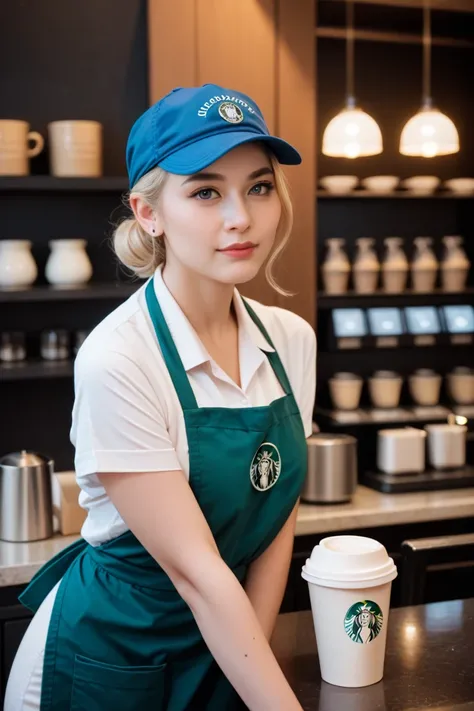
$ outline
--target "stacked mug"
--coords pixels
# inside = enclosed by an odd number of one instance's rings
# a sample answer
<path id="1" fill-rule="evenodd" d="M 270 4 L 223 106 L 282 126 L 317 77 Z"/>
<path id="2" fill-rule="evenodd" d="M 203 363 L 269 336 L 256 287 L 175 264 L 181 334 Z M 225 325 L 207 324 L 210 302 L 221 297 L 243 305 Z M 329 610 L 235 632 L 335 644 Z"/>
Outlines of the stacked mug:
<path id="1" fill-rule="evenodd" d="M 383 409 L 390 409 L 398 407 L 400 400 L 403 383 L 403 377 L 394 371 L 380 370 L 375 372 L 368 380 L 368 390 L 373 407 Z M 334 407 L 339 410 L 356 410 L 359 406 L 364 382 L 362 376 L 348 372 L 337 372 L 329 380 L 329 391 Z M 414 371 L 408 378 L 408 386 L 411 398 L 416 405 L 422 407 L 433 407 L 439 404 L 443 377 L 430 368 L 421 368 Z M 446 383 L 449 396 L 456 405 L 474 405 L 474 370 L 467 367 L 458 367 L 446 375 Z"/>
<path id="2" fill-rule="evenodd" d="M 67 120 L 48 123 L 48 132 L 51 174 L 58 177 L 100 177 L 102 173 L 102 126 L 98 121 L 80 120 Z M 41 134 L 30 130 L 29 123 L 23 120 L 0 119 L 0 175 L 17 176 L 29 175 L 30 170 L 29 159 L 38 155 L 44 149 L 44 140 Z"/>

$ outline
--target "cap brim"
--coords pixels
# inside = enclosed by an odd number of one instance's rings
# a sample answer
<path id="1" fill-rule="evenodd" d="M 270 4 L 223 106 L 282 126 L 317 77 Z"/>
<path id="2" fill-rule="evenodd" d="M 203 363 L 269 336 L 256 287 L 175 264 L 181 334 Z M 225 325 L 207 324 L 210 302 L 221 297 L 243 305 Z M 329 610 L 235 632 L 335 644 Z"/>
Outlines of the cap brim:
<path id="1" fill-rule="evenodd" d="M 207 167 L 236 147 L 247 143 L 259 141 L 267 145 L 281 164 L 290 165 L 299 165 L 302 161 L 301 156 L 293 146 L 280 138 L 254 132 L 240 130 L 233 132 L 221 132 L 213 136 L 208 136 L 187 146 L 182 148 L 168 156 L 157 164 L 165 171 L 180 175 L 189 175 L 200 171 Z"/>

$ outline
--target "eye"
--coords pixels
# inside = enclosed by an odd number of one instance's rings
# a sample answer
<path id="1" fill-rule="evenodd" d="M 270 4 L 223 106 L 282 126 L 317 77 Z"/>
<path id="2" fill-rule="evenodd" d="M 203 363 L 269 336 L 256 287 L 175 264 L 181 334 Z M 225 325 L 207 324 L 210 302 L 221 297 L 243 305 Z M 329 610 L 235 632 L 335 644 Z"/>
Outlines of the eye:
<path id="1" fill-rule="evenodd" d="M 266 195 L 270 193 L 274 188 L 274 184 L 266 181 L 267 182 L 262 182 L 255 185 L 249 190 L 250 194 L 257 195 Z"/>
<path id="2" fill-rule="evenodd" d="M 217 191 L 211 188 L 204 188 L 199 190 L 191 196 L 200 200 L 209 201 L 207 200 L 213 199 L 214 195 L 218 196 L 218 195 Z"/>

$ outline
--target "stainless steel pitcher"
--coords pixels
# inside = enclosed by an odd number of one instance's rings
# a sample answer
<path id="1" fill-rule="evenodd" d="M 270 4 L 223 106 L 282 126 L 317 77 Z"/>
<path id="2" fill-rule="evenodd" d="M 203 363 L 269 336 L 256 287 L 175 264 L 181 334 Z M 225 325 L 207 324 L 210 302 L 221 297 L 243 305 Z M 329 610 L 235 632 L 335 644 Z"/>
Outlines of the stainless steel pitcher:
<path id="1" fill-rule="evenodd" d="M 51 479 L 54 469 L 54 461 L 39 454 L 22 450 L 23 451 L 8 454 L 0 459 L 0 540 L 16 542 L 28 542 L 50 538 L 53 534 L 52 484 Z"/>

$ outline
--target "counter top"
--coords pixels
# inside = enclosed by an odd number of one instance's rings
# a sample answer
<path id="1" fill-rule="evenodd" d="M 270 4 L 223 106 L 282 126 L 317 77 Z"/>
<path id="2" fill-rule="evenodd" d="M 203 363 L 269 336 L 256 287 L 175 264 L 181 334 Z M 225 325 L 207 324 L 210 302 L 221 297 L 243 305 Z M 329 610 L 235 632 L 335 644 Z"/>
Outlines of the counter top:
<path id="1" fill-rule="evenodd" d="M 29 582 L 33 576 L 41 567 L 44 563 L 79 538 L 78 535 L 63 536 L 57 533 L 50 539 L 28 543 L 13 543 L 0 541 L 0 587 L 19 585 Z"/>
<path id="2" fill-rule="evenodd" d="M 474 711 L 474 604 L 474 600 L 452 601 L 390 610 L 384 677 L 378 684 L 360 689 L 350 689 L 333 686 L 321 681 L 311 612 L 298 612 L 279 616 L 272 642 L 273 649 L 286 676 L 305 711 L 420 711 L 429 709 L 433 711 Z"/>
<path id="3" fill-rule="evenodd" d="M 470 517 L 474 516 L 474 488 L 401 494 L 384 494 L 363 486 L 358 486 L 356 493 L 350 503 L 335 505 L 313 505 L 301 504 L 296 527 L 296 535 L 310 535 L 320 533 L 329 533 L 344 530 L 373 527 Z"/>
<path id="4" fill-rule="evenodd" d="M 474 488 L 448 491 L 402 494 L 383 494 L 359 485 L 351 503 L 336 505 L 315 505 L 300 504 L 296 529 L 297 536 L 336 532 L 343 530 L 469 517 L 474 515 Z M 9 543 L 0 541 L 0 587 L 26 584 L 43 564 L 61 550 L 76 540 L 78 535 L 66 536 L 57 535 L 48 540 L 31 543 Z"/>

